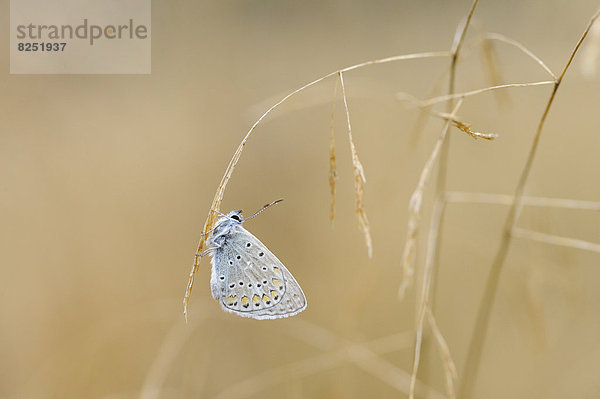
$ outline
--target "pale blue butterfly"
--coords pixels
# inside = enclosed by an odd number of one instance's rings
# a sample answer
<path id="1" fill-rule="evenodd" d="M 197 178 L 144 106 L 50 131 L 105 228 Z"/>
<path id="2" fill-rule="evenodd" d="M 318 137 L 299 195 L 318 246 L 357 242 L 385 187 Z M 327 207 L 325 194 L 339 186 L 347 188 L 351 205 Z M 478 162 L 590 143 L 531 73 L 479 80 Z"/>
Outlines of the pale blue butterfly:
<path id="1" fill-rule="evenodd" d="M 256 216 L 270 206 L 282 201 L 281 199 L 265 206 L 253 215 L 245 219 L 241 216 L 242 210 L 235 210 L 221 216 L 211 231 L 212 235 L 208 241 L 210 248 L 203 252 L 210 254 L 212 267 L 210 284 L 213 297 L 218 300 L 224 310 L 245 317 L 249 317 L 260 320 L 287 317 L 298 314 L 306 308 L 307 302 L 303 291 L 293 276 L 278 258 L 258 239 L 242 226 L 244 222 Z"/>

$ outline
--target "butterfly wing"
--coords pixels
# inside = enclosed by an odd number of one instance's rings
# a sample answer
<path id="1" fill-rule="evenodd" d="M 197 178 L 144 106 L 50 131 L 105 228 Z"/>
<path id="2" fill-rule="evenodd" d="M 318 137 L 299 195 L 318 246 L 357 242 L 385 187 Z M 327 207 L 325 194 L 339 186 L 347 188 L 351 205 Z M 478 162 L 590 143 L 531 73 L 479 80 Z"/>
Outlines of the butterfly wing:
<path id="1" fill-rule="evenodd" d="M 302 290 L 292 275 L 277 257 L 258 239 L 240 225 L 233 227 L 224 244 L 216 250 L 213 260 L 213 274 L 211 278 L 211 285 L 213 296 L 219 300 L 224 310 L 241 316 L 259 319 L 271 319 L 292 316 L 300 312 L 306 308 L 306 299 Z"/>

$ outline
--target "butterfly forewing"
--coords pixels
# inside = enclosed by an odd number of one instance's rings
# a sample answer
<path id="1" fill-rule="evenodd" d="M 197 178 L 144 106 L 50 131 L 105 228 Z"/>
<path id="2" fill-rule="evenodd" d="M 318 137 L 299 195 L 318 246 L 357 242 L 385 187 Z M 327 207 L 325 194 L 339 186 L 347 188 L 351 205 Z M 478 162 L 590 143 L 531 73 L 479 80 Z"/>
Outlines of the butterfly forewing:
<path id="1" fill-rule="evenodd" d="M 211 281 L 213 296 L 220 301 L 223 308 L 227 311 L 243 316 L 264 319 L 284 317 L 295 315 L 306 308 L 306 299 L 299 285 L 289 271 L 263 243 L 240 225 L 233 227 L 224 244 L 216 250 L 213 260 L 213 274 Z"/>

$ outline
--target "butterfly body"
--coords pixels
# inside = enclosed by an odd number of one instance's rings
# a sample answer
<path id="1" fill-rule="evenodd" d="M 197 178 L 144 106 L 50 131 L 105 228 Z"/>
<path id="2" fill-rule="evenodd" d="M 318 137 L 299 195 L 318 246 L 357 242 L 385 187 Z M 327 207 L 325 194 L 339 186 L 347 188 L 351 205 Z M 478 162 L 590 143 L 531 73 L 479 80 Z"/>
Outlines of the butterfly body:
<path id="1" fill-rule="evenodd" d="M 218 219 L 209 242 L 210 247 L 215 248 L 211 261 L 212 266 L 211 281 L 211 292 L 214 298 L 218 300 L 224 310 L 245 317 L 249 317 L 257 319 L 272 319 L 293 316 L 304 310 L 307 304 L 306 299 L 302 290 L 292 275 L 279 259 L 257 238 L 242 226 L 244 220 L 241 215 L 241 211 L 237 210 L 225 215 Z"/>

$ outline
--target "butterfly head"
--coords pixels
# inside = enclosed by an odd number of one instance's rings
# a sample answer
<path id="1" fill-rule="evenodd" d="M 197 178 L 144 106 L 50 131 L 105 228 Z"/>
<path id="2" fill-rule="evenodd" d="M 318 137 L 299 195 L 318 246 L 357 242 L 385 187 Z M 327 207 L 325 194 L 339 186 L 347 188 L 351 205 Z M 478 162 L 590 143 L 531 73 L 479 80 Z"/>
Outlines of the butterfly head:
<path id="1" fill-rule="evenodd" d="M 230 222 L 239 223 L 243 223 L 244 219 L 242 215 L 242 210 L 234 210 L 229 212 L 226 216 L 221 218 L 221 219 L 228 218 Z"/>
<path id="2" fill-rule="evenodd" d="M 242 214 L 242 210 L 234 210 L 226 214 L 221 214 L 221 217 L 217 221 L 215 225 L 215 230 L 213 234 L 217 234 L 219 230 L 228 229 L 232 228 L 234 226 L 242 224 L 244 221 Z"/>
<path id="3" fill-rule="evenodd" d="M 252 215 L 246 218 L 242 216 L 242 210 L 234 210 L 226 214 L 221 213 L 215 210 L 215 212 L 221 216 L 216 222 L 214 227 L 212 230 L 212 235 L 208 243 L 213 246 L 219 247 L 223 245 L 229 235 L 231 234 L 232 230 L 243 224 L 246 221 L 258 215 L 271 206 L 280 202 L 284 199 L 279 199 L 268 204 Z"/>
<path id="4" fill-rule="evenodd" d="M 212 236 L 210 240 L 210 243 L 215 246 L 221 246 L 227 238 L 233 228 L 240 225 L 245 221 L 242 215 L 242 210 L 234 210 L 226 214 L 221 214 L 222 216 L 218 219 L 212 232 Z"/>

